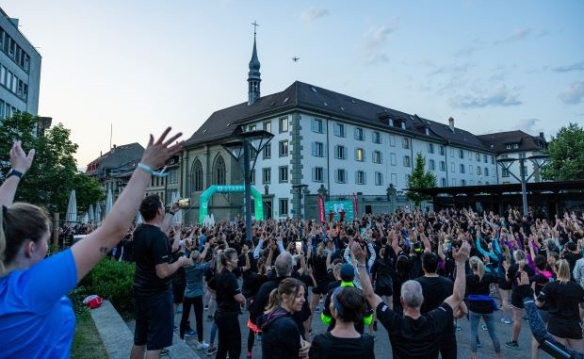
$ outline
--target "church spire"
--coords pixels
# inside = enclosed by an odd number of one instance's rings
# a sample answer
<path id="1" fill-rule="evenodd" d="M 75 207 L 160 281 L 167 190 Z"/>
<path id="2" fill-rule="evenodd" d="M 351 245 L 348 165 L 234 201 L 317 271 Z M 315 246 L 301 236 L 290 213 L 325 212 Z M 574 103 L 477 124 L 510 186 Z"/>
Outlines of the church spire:
<path id="1" fill-rule="evenodd" d="M 255 21 L 251 24 L 254 26 L 254 41 L 253 48 L 252 57 L 249 63 L 248 84 L 248 105 L 251 105 L 257 101 L 260 97 L 260 84 L 261 80 L 260 73 L 260 63 L 257 55 L 256 42 L 256 29 L 258 25 Z"/>

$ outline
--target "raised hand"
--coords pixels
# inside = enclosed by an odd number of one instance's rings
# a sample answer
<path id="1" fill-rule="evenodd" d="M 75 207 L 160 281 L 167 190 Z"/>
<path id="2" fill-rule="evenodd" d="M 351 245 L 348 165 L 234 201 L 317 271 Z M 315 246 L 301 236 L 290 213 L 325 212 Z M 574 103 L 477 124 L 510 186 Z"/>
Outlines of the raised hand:
<path id="1" fill-rule="evenodd" d="M 453 256 L 456 262 L 465 262 L 466 260 L 469 256 L 471 248 L 470 244 L 466 241 L 463 241 L 459 249 L 458 250 L 454 249 L 453 250 Z"/>
<path id="2" fill-rule="evenodd" d="M 12 147 L 10 151 L 10 156 L 11 168 L 15 170 L 24 174 L 30 169 L 35 153 L 35 149 L 31 149 L 27 155 L 21 147 L 21 141 L 15 140 Z"/>
<path id="3" fill-rule="evenodd" d="M 162 134 L 159 139 L 155 141 L 154 137 L 150 134 L 150 139 L 141 161 L 144 164 L 149 166 L 154 169 L 158 169 L 164 165 L 168 159 L 180 152 L 184 143 L 183 141 L 173 145 L 170 145 L 174 142 L 183 134 L 179 132 L 168 139 L 166 138 L 172 127 L 168 127 Z"/>

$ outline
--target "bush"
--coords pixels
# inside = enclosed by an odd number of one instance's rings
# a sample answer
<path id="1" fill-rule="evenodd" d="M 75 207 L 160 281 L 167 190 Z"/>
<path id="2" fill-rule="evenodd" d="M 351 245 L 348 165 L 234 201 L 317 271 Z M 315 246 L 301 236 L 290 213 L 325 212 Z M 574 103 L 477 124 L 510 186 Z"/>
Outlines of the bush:
<path id="1" fill-rule="evenodd" d="M 133 284 L 135 269 L 135 263 L 120 262 L 106 258 L 99 263 L 80 283 L 80 287 L 84 287 L 86 295 L 96 294 L 105 299 L 109 300 L 112 304 L 123 317 L 133 312 Z"/>
<path id="2" fill-rule="evenodd" d="M 84 298 L 88 295 L 87 289 L 83 286 L 77 286 L 67 294 L 72 303 L 74 310 L 76 314 L 81 314 L 88 311 L 88 307 L 83 303 Z"/>

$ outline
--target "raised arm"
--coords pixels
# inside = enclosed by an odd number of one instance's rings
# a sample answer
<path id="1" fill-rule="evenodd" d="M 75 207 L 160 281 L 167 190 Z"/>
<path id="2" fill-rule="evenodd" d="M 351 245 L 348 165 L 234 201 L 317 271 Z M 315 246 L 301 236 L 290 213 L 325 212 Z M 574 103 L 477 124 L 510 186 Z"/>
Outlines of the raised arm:
<path id="1" fill-rule="evenodd" d="M 17 187 L 21 180 L 21 178 L 29 169 L 32 163 L 36 151 L 32 148 L 27 155 L 21 147 L 21 141 L 14 141 L 13 145 L 10 151 L 11 170 L 5 175 L 5 179 L 0 188 L 0 205 L 9 206 L 13 201 Z"/>
<path id="2" fill-rule="evenodd" d="M 360 281 L 362 286 L 363 294 L 367 300 L 372 309 L 376 310 L 377 307 L 382 301 L 380 297 L 374 293 L 373 289 L 366 267 L 366 254 L 363 250 L 358 242 L 356 242 L 351 245 L 351 251 L 357 261 L 357 266 L 358 268 Z"/>
<path id="3" fill-rule="evenodd" d="M 453 294 L 444 300 L 444 302 L 450 305 L 454 313 L 456 313 L 458 309 L 460 304 L 464 298 L 466 287 L 466 277 L 465 264 L 468 257 L 470 253 L 471 248 L 468 242 L 463 241 L 461 247 L 457 250 L 453 250 L 453 256 L 455 260 L 456 264 L 456 276 L 453 289 Z"/>
<path id="4" fill-rule="evenodd" d="M 167 128 L 156 142 L 151 134 L 147 147 L 140 163 L 132 175 L 130 180 L 101 226 L 82 240 L 71 247 L 76 266 L 78 282 L 82 279 L 123 237 L 135 217 L 147 186 L 155 169 L 162 167 L 169 158 L 179 153 L 182 148 L 182 142 L 172 145 L 181 134 L 174 135 L 167 139 L 166 138 L 171 128 Z M 178 262 L 187 263 L 187 257 L 181 257 Z"/>

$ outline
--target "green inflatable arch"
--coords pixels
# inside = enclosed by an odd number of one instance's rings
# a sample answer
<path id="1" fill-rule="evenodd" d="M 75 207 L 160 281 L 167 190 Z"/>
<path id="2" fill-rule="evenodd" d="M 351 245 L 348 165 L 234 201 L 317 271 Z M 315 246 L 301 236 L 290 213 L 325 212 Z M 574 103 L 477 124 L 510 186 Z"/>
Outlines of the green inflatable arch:
<path id="1" fill-rule="evenodd" d="M 202 224 L 206 215 L 208 214 L 208 203 L 209 199 L 213 194 L 217 192 L 222 193 L 245 192 L 245 185 L 212 185 L 200 195 L 200 202 L 199 223 Z M 251 186 L 251 194 L 254 199 L 255 205 L 255 220 L 264 220 L 263 210 L 262 195 L 255 187 Z"/>

